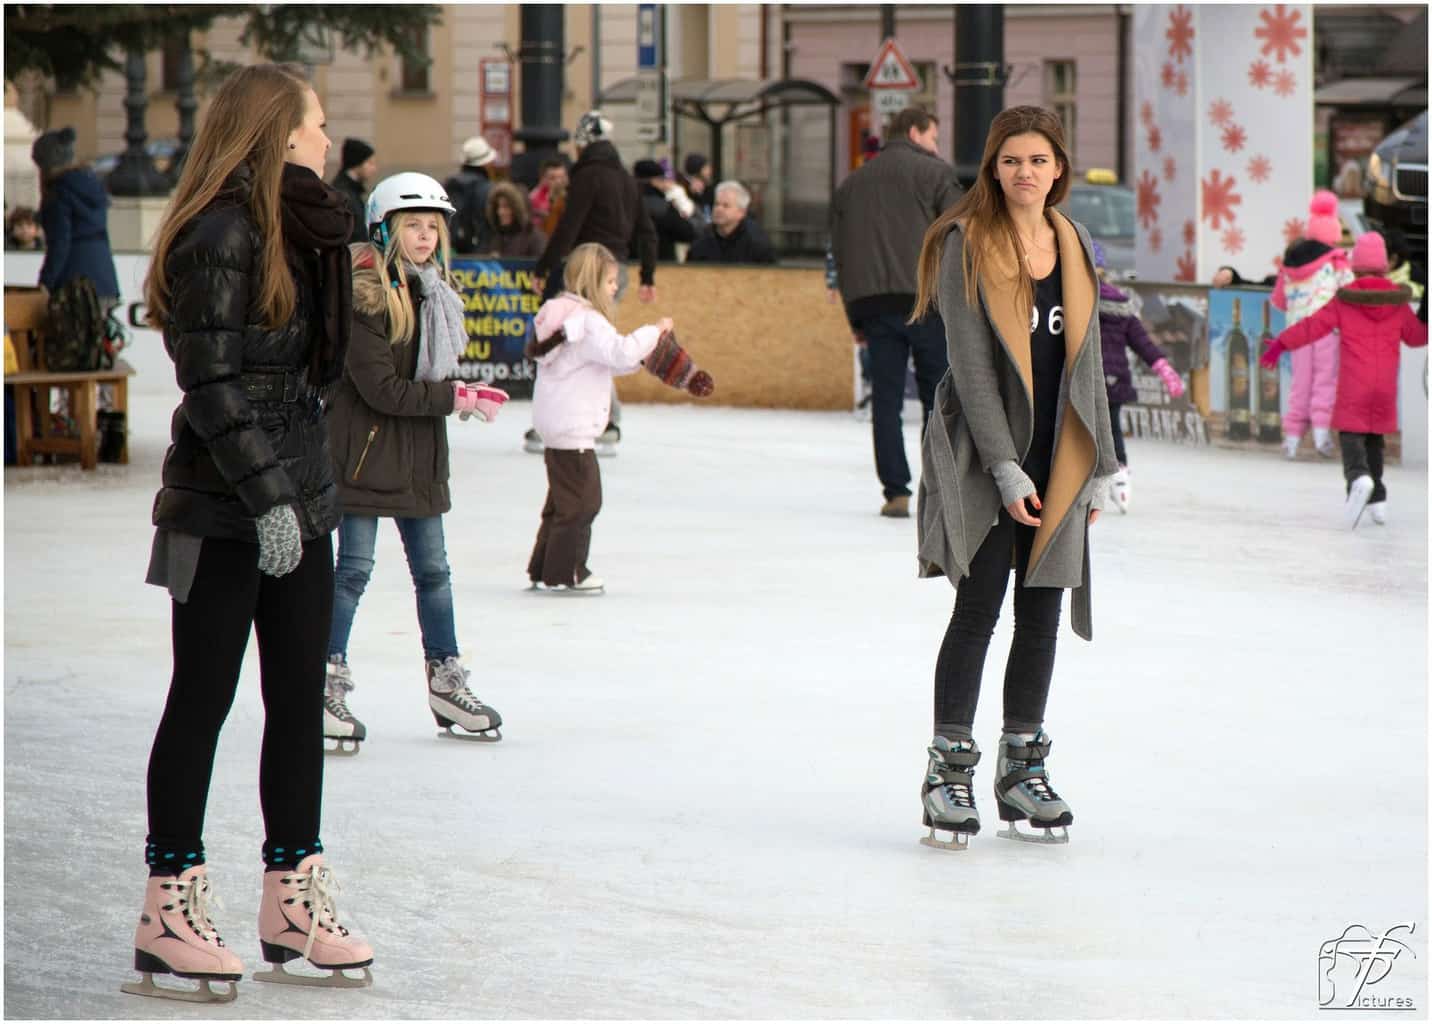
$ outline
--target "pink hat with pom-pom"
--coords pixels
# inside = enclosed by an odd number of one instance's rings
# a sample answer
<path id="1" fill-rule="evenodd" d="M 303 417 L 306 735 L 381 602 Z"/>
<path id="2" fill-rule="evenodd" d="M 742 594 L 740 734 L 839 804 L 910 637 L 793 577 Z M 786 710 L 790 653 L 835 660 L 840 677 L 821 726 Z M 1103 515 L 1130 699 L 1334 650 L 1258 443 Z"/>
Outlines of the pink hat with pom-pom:
<path id="1" fill-rule="evenodd" d="M 1342 230 L 1337 216 L 1338 200 L 1334 193 L 1325 189 L 1320 189 L 1314 194 L 1309 207 L 1310 214 L 1304 234 L 1308 238 L 1330 246 L 1337 246 L 1341 240 Z"/>
<path id="2" fill-rule="evenodd" d="M 1354 271 L 1362 272 L 1385 273 L 1388 269 L 1388 254 L 1385 240 L 1381 234 L 1375 231 L 1370 231 L 1359 236 L 1352 249 L 1351 264 Z"/>

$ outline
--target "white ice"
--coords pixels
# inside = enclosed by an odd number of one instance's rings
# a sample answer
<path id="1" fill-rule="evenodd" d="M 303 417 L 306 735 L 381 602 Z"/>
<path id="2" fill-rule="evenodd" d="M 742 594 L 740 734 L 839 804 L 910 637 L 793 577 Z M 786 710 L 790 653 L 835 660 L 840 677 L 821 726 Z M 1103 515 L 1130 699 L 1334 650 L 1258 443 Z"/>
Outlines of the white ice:
<path id="1" fill-rule="evenodd" d="M 1368 995 L 1411 996 L 1425 1019 L 1427 986 L 1427 471 L 1390 467 L 1390 523 L 1343 529 L 1339 465 L 1131 441 L 1134 510 L 1094 526 L 1094 643 L 1063 630 L 1048 716 L 1053 780 L 1077 813 L 1067 847 L 1031 847 L 996 838 L 991 789 L 1009 611 L 995 634 L 975 733 L 988 755 L 976 778 L 986 828 L 963 854 L 923 848 L 918 795 L 931 731 L 932 669 L 954 596 L 948 582 L 916 579 L 913 522 L 880 519 L 868 426 L 847 415 L 628 406 L 620 456 L 602 463 L 606 505 L 596 524 L 592 567 L 609 581 L 604 598 L 563 600 L 526 593 L 524 569 L 545 488 L 542 460 L 519 450 L 529 407 L 515 402 L 494 425 L 452 423 L 454 512 L 446 519 L 460 631 L 478 695 L 502 711 L 505 739 L 494 746 L 440 741 L 425 703 L 412 589 L 395 530 L 385 529 L 351 645 L 355 709 L 371 736 L 356 759 L 327 759 L 322 837 L 343 886 L 339 910 L 377 949 L 371 990 L 327 992 L 242 982 L 237 1003 L 204 1009 L 123 995 L 144 882 L 145 764 L 170 674 L 168 596 L 142 583 L 151 535 L 149 517 L 176 392 L 165 356 L 149 335 L 133 352 L 131 465 L 5 471 L 5 1015 L 9 1017 L 194 1018 L 1310 1018 L 1318 1015 L 1318 948 L 1355 923 L 1376 931 L 1414 921 L 1413 948 Z M 205 836 L 225 940 L 255 969 L 260 830 L 256 775 L 262 714 L 253 645 L 218 753 Z M 907 422 L 907 444 L 917 467 L 918 430 Z"/>

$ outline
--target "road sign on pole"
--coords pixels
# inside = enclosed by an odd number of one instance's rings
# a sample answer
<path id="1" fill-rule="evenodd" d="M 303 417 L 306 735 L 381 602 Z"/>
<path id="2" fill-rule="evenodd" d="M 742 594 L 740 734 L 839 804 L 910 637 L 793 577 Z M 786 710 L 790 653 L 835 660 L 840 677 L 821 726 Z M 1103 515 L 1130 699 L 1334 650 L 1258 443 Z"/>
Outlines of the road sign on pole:
<path id="1" fill-rule="evenodd" d="M 920 89 L 920 81 L 912 66 L 901 51 L 893 38 L 887 38 L 883 43 L 865 78 L 864 84 L 867 89 L 874 90 L 882 89 L 914 91 Z"/>
<path id="2" fill-rule="evenodd" d="M 883 117 L 892 116 L 907 108 L 911 102 L 911 93 L 907 90 L 898 90 L 886 88 L 872 90 L 873 108 L 875 113 Z"/>

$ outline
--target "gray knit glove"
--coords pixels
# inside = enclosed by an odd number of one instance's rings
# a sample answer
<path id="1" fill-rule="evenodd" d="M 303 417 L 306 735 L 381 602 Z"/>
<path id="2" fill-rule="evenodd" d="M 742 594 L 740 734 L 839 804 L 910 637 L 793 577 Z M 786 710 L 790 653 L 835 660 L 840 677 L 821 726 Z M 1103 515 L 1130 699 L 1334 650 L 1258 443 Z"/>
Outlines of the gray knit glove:
<path id="1" fill-rule="evenodd" d="M 1024 498 L 1036 494 L 1035 484 L 1014 460 L 1004 460 L 993 464 L 990 469 L 1001 495 L 1001 501 L 1006 507 Z"/>
<path id="2" fill-rule="evenodd" d="M 302 556 L 302 539 L 298 517 L 294 508 L 289 505 L 278 505 L 256 518 L 259 551 L 258 568 L 261 573 L 277 577 L 286 575 L 298 567 Z"/>
<path id="3" fill-rule="evenodd" d="M 1114 478 L 1113 474 L 1107 476 L 1096 478 L 1093 484 L 1090 505 L 1091 511 L 1102 511 Z"/>

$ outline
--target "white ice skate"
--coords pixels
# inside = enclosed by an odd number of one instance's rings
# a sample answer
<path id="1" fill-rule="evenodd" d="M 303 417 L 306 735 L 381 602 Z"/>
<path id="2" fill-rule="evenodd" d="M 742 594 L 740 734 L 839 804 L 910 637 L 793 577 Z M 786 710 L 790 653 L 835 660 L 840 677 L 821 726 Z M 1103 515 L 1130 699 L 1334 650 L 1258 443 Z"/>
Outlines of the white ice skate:
<path id="1" fill-rule="evenodd" d="M 525 452 L 536 454 L 543 454 L 545 446 L 540 436 L 535 429 L 528 429 L 524 435 L 523 448 Z"/>
<path id="2" fill-rule="evenodd" d="M 1366 510 L 1375 524 L 1380 525 L 1385 525 L 1387 521 L 1386 501 L 1368 503 Z"/>
<path id="3" fill-rule="evenodd" d="M 337 746 L 326 748 L 326 753 L 338 756 L 353 756 L 358 753 L 360 744 L 366 739 L 366 727 L 351 712 L 347 705 L 347 694 L 354 689 L 350 670 L 343 655 L 334 655 L 329 660 L 326 671 L 324 706 L 324 740 L 334 740 Z"/>
<path id="4" fill-rule="evenodd" d="M 1295 461 L 1302 439 L 1301 435 L 1293 435 L 1291 436 L 1285 436 L 1282 443 L 1282 448 L 1285 458 Z"/>
<path id="5" fill-rule="evenodd" d="M 439 737 L 482 742 L 496 742 L 502 739 L 500 728 L 503 720 L 496 710 L 484 704 L 473 695 L 467 684 L 468 672 L 456 657 L 449 657 L 441 661 L 434 660 L 426 663 L 430 708 L 440 729 Z M 453 725 L 460 727 L 465 732 L 453 732 Z"/>
<path id="6" fill-rule="evenodd" d="M 1067 826 L 1072 823 L 1073 815 L 1067 804 L 1051 787 L 1043 762 L 1053 743 L 1042 729 L 1032 734 L 1004 733 L 999 743 L 995 792 L 1000 819 L 1008 826 L 996 834 L 1000 837 L 1032 843 L 1061 844 L 1068 842 Z M 1028 819 L 1030 826 L 1044 830 L 1042 835 L 1020 831 L 1015 823 Z"/>
<path id="7" fill-rule="evenodd" d="M 602 434 L 597 437 L 595 448 L 596 454 L 600 457 L 611 457 L 617 454 L 617 446 L 621 439 L 621 432 L 619 427 L 614 424 L 609 424 Z"/>
<path id="8" fill-rule="evenodd" d="M 1112 501 L 1122 514 L 1128 514 L 1131 498 L 1131 487 L 1129 469 L 1121 466 L 1112 479 L 1109 489 L 1109 494 Z"/>
<path id="9" fill-rule="evenodd" d="M 1359 524 L 1363 513 L 1368 505 L 1368 500 L 1374 488 L 1374 484 L 1371 476 L 1364 474 L 1353 480 L 1349 488 L 1344 507 L 1344 516 L 1346 525 L 1350 529 L 1355 529 Z"/>
<path id="10" fill-rule="evenodd" d="M 1325 458 L 1336 458 L 1338 453 L 1337 449 L 1332 440 L 1330 428 L 1321 428 L 1315 427 L 1313 431 L 1316 453 Z"/>

